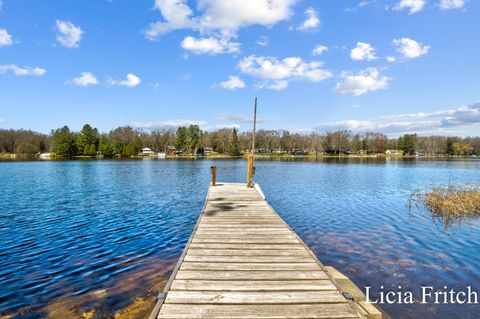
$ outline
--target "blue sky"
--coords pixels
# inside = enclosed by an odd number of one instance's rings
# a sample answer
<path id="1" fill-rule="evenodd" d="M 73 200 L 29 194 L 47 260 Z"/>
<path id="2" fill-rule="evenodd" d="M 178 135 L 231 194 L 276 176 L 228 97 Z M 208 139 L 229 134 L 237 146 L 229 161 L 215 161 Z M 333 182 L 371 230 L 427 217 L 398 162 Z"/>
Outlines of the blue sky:
<path id="1" fill-rule="evenodd" d="M 423 134 L 480 135 L 480 67 L 479 58 L 480 2 L 471 0 L 346 0 L 342 1 L 312 0 L 200 0 L 196 1 L 178 0 L 76 0 L 68 1 L 0 0 L 0 128 L 23 128 L 46 132 L 66 124 L 76 131 L 87 121 L 104 132 L 123 124 L 148 129 L 196 123 L 205 129 L 238 126 L 242 130 L 250 129 L 253 98 L 259 97 L 259 127 L 269 129 L 281 128 L 297 131 L 348 129 L 355 131 L 375 130 L 391 135 L 413 132 Z"/>

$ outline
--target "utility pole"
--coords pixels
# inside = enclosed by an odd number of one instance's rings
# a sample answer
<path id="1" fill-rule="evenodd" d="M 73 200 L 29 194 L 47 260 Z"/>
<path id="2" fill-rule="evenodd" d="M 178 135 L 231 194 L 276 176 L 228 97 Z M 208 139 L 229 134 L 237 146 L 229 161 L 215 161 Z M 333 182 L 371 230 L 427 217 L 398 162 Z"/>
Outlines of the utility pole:
<path id="1" fill-rule="evenodd" d="M 257 97 L 255 97 L 254 108 L 254 115 L 252 141 L 252 147 L 251 152 L 248 158 L 248 169 L 247 184 L 247 188 L 251 188 L 252 186 L 252 181 L 254 173 L 254 163 L 255 145 L 255 141 L 256 123 L 257 103 Z"/>

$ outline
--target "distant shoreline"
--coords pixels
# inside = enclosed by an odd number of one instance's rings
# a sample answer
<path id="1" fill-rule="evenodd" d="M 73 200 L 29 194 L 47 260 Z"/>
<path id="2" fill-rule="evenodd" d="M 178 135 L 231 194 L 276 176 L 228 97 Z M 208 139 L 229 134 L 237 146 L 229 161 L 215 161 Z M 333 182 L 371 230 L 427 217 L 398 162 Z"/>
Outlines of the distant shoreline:
<path id="1" fill-rule="evenodd" d="M 246 160 L 248 155 L 238 156 L 232 156 L 221 154 L 210 156 L 195 156 L 191 155 L 175 156 L 168 156 L 162 158 L 143 156 L 117 157 L 103 158 L 99 158 L 92 156 L 75 156 L 72 158 L 63 158 L 41 159 L 35 154 L 0 153 L 0 160 L 27 160 L 50 161 L 57 161 L 61 162 L 68 161 L 76 161 L 83 160 L 87 161 L 108 160 L 143 160 L 141 159 L 160 160 L 228 160 Z M 409 155 L 371 154 L 366 155 L 356 154 L 328 155 L 324 154 L 296 155 L 287 154 L 277 155 L 256 154 L 255 158 L 259 160 L 304 159 L 401 159 L 474 159 L 478 156 L 457 156 L 435 155 L 427 155 L 423 156 Z"/>

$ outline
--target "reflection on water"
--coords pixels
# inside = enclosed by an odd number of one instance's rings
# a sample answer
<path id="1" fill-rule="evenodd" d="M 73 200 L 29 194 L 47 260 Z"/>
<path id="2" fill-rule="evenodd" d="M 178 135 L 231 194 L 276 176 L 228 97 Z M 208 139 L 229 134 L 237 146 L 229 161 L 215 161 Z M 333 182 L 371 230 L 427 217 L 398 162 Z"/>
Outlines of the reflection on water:
<path id="1" fill-rule="evenodd" d="M 185 244 L 200 212 L 209 182 L 211 161 L 139 160 L 133 161 L 40 162 L 0 163 L 0 315 L 12 315 L 17 318 L 100 318 L 143 317 L 153 303 L 156 290 L 161 290 Z M 408 197 L 411 192 L 429 186 L 460 182 L 474 184 L 480 182 L 480 161 L 417 160 L 401 161 L 382 158 L 368 159 L 332 159 L 316 161 L 304 159 L 300 161 L 257 161 L 256 178 L 273 207 L 299 234 L 325 264 L 334 266 L 351 277 L 360 288 L 369 284 L 376 293 L 381 285 L 392 289 L 400 285 L 405 289 L 416 290 L 422 285 L 463 289 L 469 285 L 480 290 L 479 220 L 470 220 L 447 229 L 433 221 L 427 212 L 418 207 L 408 210 Z M 475 318 L 479 306 L 388 305 L 383 307 L 395 318 L 459 318 Z M 214 163 L 218 168 L 218 180 L 243 182 L 246 174 L 246 162 L 219 160 Z"/>

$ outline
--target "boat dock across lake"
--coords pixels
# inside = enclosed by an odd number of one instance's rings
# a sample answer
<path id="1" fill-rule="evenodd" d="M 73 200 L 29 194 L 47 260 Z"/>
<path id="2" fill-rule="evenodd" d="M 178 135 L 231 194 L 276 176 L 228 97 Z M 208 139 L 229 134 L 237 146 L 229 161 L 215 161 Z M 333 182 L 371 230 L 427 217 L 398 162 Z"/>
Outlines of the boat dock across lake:
<path id="1" fill-rule="evenodd" d="M 218 183 L 210 186 L 204 208 L 184 251 L 153 311 L 150 318 L 330 318 L 361 318 L 376 319 L 382 318 L 382 313 L 372 305 L 365 302 L 365 296 L 349 279 L 331 267 L 325 267 L 296 234 L 281 218 L 269 204 L 258 186 L 247 188 L 245 184 L 235 183 Z"/>

